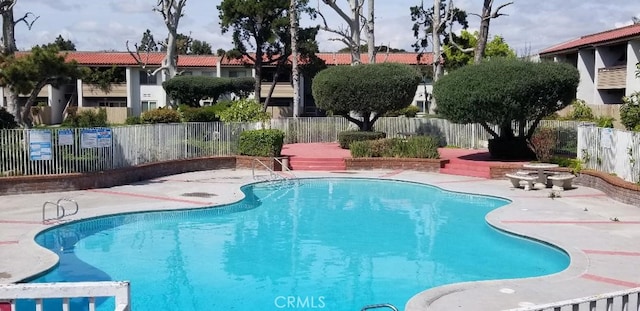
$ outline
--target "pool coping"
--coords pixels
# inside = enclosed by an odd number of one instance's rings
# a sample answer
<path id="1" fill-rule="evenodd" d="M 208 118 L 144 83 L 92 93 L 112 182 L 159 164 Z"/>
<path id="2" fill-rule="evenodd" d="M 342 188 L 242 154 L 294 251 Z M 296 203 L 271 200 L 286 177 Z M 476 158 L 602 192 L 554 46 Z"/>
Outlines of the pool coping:
<path id="1" fill-rule="evenodd" d="M 571 240 L 566 237 L 553 238 L 551 233 L 523 224 L 502 222 L 515 215 L 525 215 L 524 208 L 533 214 L 553 213 L 554 209 L 561 213 L 560 218 L 567 218 L 578 211 L 575 206 L 607 198 L 600 191 L 580 186 L 573 197 L 551 200 L 544 191 L 531 191 L 527 194 L 521 190 L 510 190 L 506 181 L 411 171 L 372 170 L 355 172 L 347 176 L 339 173 L 317 172 L 295 172 L 302 178 L 337 178 L 341 177 L 374 178 L 424 183 L 438 187 L 444 190 L 495 196 L 510 199 L 512 203 L 493 211 L 487 215 L 486 220 L 496 228 L 549 243 L 564 249 L 571 257 L 570 267 L 556 274 L 533 278 L 459 283 L 437 287 L 417 294 L 405 306 L 407 311 L 422 310 L 427 306 L 432 310 L 446 310 L 451 307 L 450 301 L 472 301 L 476 299 L 486 304 L 487 308 L 481 307 L 477 301 L 473 302 L 474 310 L 497 310 L 501 308 L 518 307 L 523 301 L 522 295 L 537 303 L 556 301 L 563 297 L 575 298 L 597 293 L 618 290 L 621 285 L 604 283 L 586 288 L 583 295 L 572 294 L 578 290 L 566 291 L 566 295 L 553 295 L 552 292 L 559 292 L 560 285 L 593 282 L 582 277 L 595 267 L 606 268 L 606 262 L 595 261 L 578 247 L 572 246 Z M 6 248 L 24 251 L 23 256 L 30 264 L 31 277 L 36 274 L 40 274 L 56 265 L 58 260 L 56 255 L 41 247 L 34 240 L 35 236 L 44 230 L 49 229 L 52 225 L 39 225 L 31 229 L 19 232 L 16 245 L 0 245 L 0 256 Z M 241 186 L 254 182 L 250 176 L 250 171 L 233 170 L 233 174 L 242 174 L 241 184 L 225 185 L 231 188 L 236 187 L 237 193 Z M 619 209 L 623 209 L 640 222 L 640 210 L 611 200 L 604 204 L 614 204 Z M 165 205 L 145 205 L 144 208 L 132 208 L 129 212 L 169 210 Z M 100 212 L 80 215 L 76 220 L 122 213 L 115 213 L 102 210 Z M 11 196 L 17 202 L 43 200 L 35 195 Z M 539 212 L 535 205 L 541 198 L 549 201 L 553 207 L 546 206 Z M 28 278 L 23 275 L 4 279 L 0 278 L 0 282 L 16 282 Z M 226 202 L 217 205 L 230 204 L 243 198 L 235 194 L 225 198 Z M 486 302 L 487 297 L 501 297 L 503 302 L 497 309 L 495 303 Z M 498 291 L 505 288 L 515 288 L 518 295 L 505 295 Z M 202 208 L 185 203 L 180 207 L 170 208 L 177 211 L 184 208 Z M 172 176 L 168 179 L 190 174 L 209 174 L 213 172 L 194 172 Z M 639 272 L 629 273 L 629 279 L 640 279 Z M 640 234 L 640 228 L 632 228 L 633 235 Z M 619 262 L 614 262 L 609 268 L 620 268 Z M 555 284 L 550 286 L 545 285 L 540 288 L 541 282 Z M 603 215 L 596 215 L 599 220 L 606 221 Z M 125 188 L 129 189 L 133 187 L 129 185 L 114 188 Z M 547 219 L 559 216 L 547 214 Z M 625 271 L 634 269 L 632 264 Z M 0 228 L 1 233 L 8 228 Z M 185 183 L 186 188 L 193 186 Z M 636 237 L 626 238 L 632 241 Z M 565 227 L 573 227 L 571 223 Z"/>

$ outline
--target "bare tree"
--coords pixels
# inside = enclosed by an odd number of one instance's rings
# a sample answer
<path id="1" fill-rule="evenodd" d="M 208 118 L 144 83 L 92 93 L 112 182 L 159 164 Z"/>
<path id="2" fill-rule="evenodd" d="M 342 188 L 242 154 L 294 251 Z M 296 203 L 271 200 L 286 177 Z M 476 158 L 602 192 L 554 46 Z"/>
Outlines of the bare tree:
<path id="1" fill-rule="evenodd" d="M 484 0 L 483 8 L 481 15 L 470 13 L 470 14 L 478 16 L 481 18 L 479 30 L 478 41 L 474 51 L 474 63 L 479 63 L 484 58 L 486 46 L 488 40 L 489 28 L 491 20 L 507 14 L 498 13 L 501 9 L 514 3 L 515 2 L 509 2 L 501 5 L 497 7 L 495 11 L 492 10 L 494 0 Z"/>
<path id="2" fill-rule="evenodd" d="M 376 62 L 376 57 L 377 51 L 375 45 L 375 32 L 374 34 L 375 26 L 375 17 L 374 0 L 368 0 L 368 13 L 366 19 L 363 20 L 367 34 L 368 53 L 369 63 L 372 64 Z"/>
<path id="3" fill-rule="evenodd" d="M 17 49 L 15 37 L 15 26 L 23 21 L 30 31 L 35 22 L 39 17 L 30 12 L 25 13 L 24 16 L 18 19 L 14 19 L 14 14 L 13 10 L 18 1 L 19 0 L 4 0 L 0 2 L 0 14 L 2 17 L 2 44 L 0 47 L 2 55 L 5 60 L 14 56 Z M 8 111 L 13 115 L 16 122 L 21 124 L 21 108 L 18 99 L 18 94 L 12 91 L 10 85 L 5 88 L 5 93 L 7 100 Z"/>
<path id="4" fill-rule="evenodd" d="M 343 42 L 350 50 L 353 65 L 361 63 L 360 47 L 363 42 L 361 35 L 364 30 L 366 30 L 367 36 L 368 51 L 369 61 L 375 62 L 375 51 L 374 24 L 374 0 L 368 0 L 368 15 L 366 18 L 362 13 L 364 4 L 364 0 L 348 0 L 351 15 L 348 14 L 337 5 L 336 0 L 321 0 L 337 13 L 347 24 L 347 28 L 340 27 L 334 28 L 329 27 L 326 19 L 318 9 L 317 14 L 322 18 L 323 24 L 319 29 L 336 34 L 340 37 L 330 40 Z"/>
<path id="5" fill-rule="evenodd" d="M 164 57 L 160 67 L 149 73 L 150 75 L 154 75 L 160 72 L 164 73 L 167 80 L 178 74 L 177 65 L 177 60 L 178 58 L 176 46 L 176 40 L 178 36 L 178 31 L 177 31 L 180 19 L 183 15 L 183 11 L 187 0 L 158 0 L 156 7 L 152 10 L 160 13 L 167 28 L 168 34 L 166 44 L 166 56 Z M 147 53 L 147 58 L 143 59 L 140 54 L 136 45 L 135 53 L 130 49 L 127 41 L 127 49 L 129 52 L 143 68 L 146 68 L 148 57 L 148 50 Z"/>
<path id="6" fill-rule="evenodd" d="M 298 64 L 298 41 L 299 19 L 297 9 L 297 5 L 296 0 L 291 0 L 289 11 L 290 11 L 290 26 L 291 46 L 292 68 L 293 97 L 293 117 L 299 117 L 300 93 L 300 74 Z"/>

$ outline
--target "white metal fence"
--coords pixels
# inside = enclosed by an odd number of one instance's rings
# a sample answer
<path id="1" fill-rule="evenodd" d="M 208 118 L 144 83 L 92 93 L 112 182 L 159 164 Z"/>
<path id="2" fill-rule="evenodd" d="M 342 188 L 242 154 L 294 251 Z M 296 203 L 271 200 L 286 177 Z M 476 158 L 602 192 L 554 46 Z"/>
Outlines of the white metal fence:
<path id="1" fill-rule="evenodd" d="M 632 288 L 632 289 L 591 296 L 535 306 L 504 310 L 507 311 L 594 311 L 598 310 L 619 311 L 640 310 L 640 288 Z"/>
<path id="2" fill-rule="evenodd" d="M 285 132 L 285 143 L 336 142 L 340 132 L 355 128 L 353 124 L 341 117 L 316 118 L 295 118 L 273 119 L 266 124 L 256 123 L 189 123 L 138 125 L 122 127 L 91 129 L 34 129 L 0 130 L 0 175 L 46 175 L 90 172 L 129 167 L 146 163 L 202 157 L 235 155 L 240 132 L 245 130 L 263 128 L 279 129 Z M 485 148 L 490 136 L 479 124 L 455 124 L 443 119 L 423 118 L 401 118 L 380 118 L 375 125 L 376 130 L 387 133 L 387 137 L 399 137 L 405 132 L 437 135 L 445 145 L 474 149 Z M 544 121 L 539 125 L 557 129 L 559 144 L 556 151 L 576 154 L 578 122 Z"/>
<path id="3" fill-rule="evenodd" d="M 55 309 L 70 310 L 71 299 L 76 298 L 89 298 L 86 305 L 89 310 L 96 310 L 96 298 L 107 297 L 113 297 L 115 300 L 114 305 L 114 311 L 130 311 L 130 295 L 129 282 L 63 282 L 61 283 L 37 283 L 15 284 L 0 284 L 0 303 L 5 303 L 9 304 L 11 310 L 16 310 L 17 301 L 25 299 L 35 300 L 35 310 L 41 310 L 45 311 Z M 58 299 L 62 297 L 62 301 L 56 306 L 49 309 L 44 307 L 44 299 Z"/>
<path id="4" fill-rule="evenodd" d="M 600 128 L 593 126 L 585 125 L 578 128 L 578 144 L 577 157 L 584 162 L 586 168 L 613 174 L 627 181 L 636 183 L 640 182 L 640 133 L 606 128 Z"/>

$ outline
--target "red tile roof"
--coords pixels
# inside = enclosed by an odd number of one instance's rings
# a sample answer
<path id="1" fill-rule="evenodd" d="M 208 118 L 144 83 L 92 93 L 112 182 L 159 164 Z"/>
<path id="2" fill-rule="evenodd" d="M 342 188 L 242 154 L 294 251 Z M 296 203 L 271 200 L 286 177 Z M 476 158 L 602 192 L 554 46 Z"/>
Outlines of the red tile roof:
<path id="1" fill-rule="evenodd" d="M 91 66 L 139 66 L 134 57 L 128 52 L 87 52 L 71 51 L 66 54 L 67 60 L 76 60 L 80 65 Z M 178 67 L 216 67 L 219 57 L 212 55 L 180 55 L 178 58 Z M 418 64 L 417 57 L 417 53 L 378 53 L 376 60 L 378 63 L 387 62 L 408 64 L 413 65 Z M 351 64 L 351 55 L 348 53 L 318 53 L 317 56 L 325 61 L 327 65 L 347 65 Z M 151 66 L 159 66 L 166 53 L 158 52 L 151 53 L 141 53 L 142 61 Z M 220 59 L 222 66 L 243 66 L 253 63 L 246 57 L 239 59 L 225 57 Z M 432 54 L 428 53 L 422 56 L 419 64 L 432 64 Z M 368 56 L 362 53 L 361 57 L 362 63 L 368 63 Z M 20 52 L 16 55 L 25 55 L 29 52 Z"/>
<path id="2" fill-rule="evenodd" d="M 402 63 L 412 65 L 418 64 L 417 57 L 418 53 L 378 53 L 376 56 L 376 62 L 379 63 L 385 62 L 396 63 Z M 351 64 L 351 53 L 318 53 L 316 54 L 320 59 L 324 60 L 327 65 L 347 65 Z M 221 59 L 221 65 L 228 66 L 242 66 L 253 63 L 246 57 L 238 59 L 224 57 L 226 58 Z M 425 53 L 420 60 L 420 64 L 431 64 L 433 58 L 431 53 Z M 368 63 L 368 58 L 367 54 L 361 54 L 361 59 L 363 63 Z"/>
<path id="3" fill-rule="evenodd" d="M 128 52 L 83 52 L 71 51 L 66 53 L 66 60 L 74 60 L 81 65 L 92 66 L 139 66 L 134 57 Z M 178 58 L 178 67 L 216 67 L 217 63 L 218 57 L 213 55 L 180 55 Z M 157 52 L 152 53 L 141 53 L 140 56 L 147 65 L 156 66 L 160 66 L 165 53 Z M 18 52 L 18 56 L 27 54 L 29 52 Z"/>
<path id="4" fill-rule="evenodd" d="M 583 47 L 608 43 L 615 41 L 632 38 L 640 36 L 640 24 L 634 24 L 629 26 L 613 29 L 598 33 L 588 35 L 559 44 L 542 51 L 539 55 L 552 54 L 556 54 L 567 51 L 576 50 Z"/>

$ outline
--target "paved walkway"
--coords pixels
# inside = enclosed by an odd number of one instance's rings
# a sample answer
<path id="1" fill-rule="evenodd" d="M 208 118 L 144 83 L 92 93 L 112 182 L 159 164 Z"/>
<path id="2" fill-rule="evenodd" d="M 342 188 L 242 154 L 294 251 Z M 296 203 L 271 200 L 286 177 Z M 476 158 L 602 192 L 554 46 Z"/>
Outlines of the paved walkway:
<path id="1" fill-rule="evenodd" d="M 457 284 L 437 288 L 421 293 L 409 302 L 406 310 L 479 310 L 498 310 L 579 297 L 640 286 L 640 242 L 640 209 L 614 201 L 599 191 L 584 187 L 564 192 L 560 198 L 549 199 L 549 190 L 524 191 L 520 189 L 510 189 L 508 181 L 409 171 L 376 170 L 372 171 L 352 171 L 340 173 L 316 172 L 295 172 L 298 177 L 364 177 L 380 179 L 393 179 L 427 183 L 451 190 L 486 194 L 510 198 L 514 202 L 490 213 L 486 218 L 490 223 L 500 228 L 540 239 L 561 246 L 571 257 L 571 266 L 561 273 L 537 278 Z M 56 256 L 36 245 L 33 239 L 37 232 L 52 226 L 41 224 L 43 202 L 64 197 L 76 200 L 80 206 L 80 212 L 66 221 L 101 215 L 134 211 L 190 208 L 234 202 L 243 198 L 239 186 L 252 182 L 251 170 L 219 170 L 189 173 L 169 176 L 135 184 L 102 189 L 40 194 L 3 196 L 0 208 L 0 283 L 16 282 L 52 267 L 57 261 Z M 192 196 L 201 191 L 200 196 Z"/>

